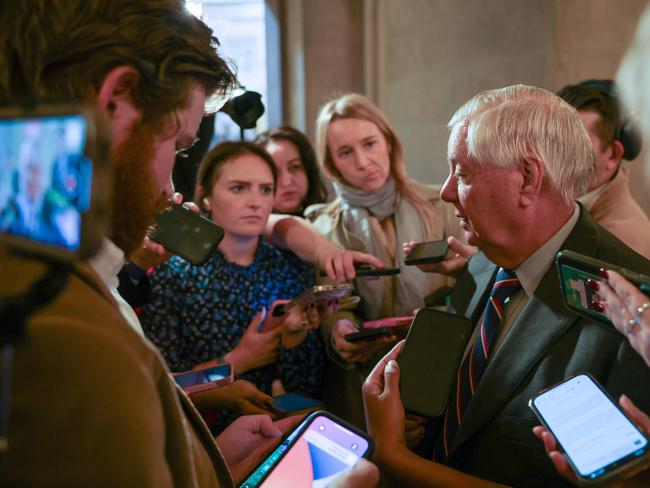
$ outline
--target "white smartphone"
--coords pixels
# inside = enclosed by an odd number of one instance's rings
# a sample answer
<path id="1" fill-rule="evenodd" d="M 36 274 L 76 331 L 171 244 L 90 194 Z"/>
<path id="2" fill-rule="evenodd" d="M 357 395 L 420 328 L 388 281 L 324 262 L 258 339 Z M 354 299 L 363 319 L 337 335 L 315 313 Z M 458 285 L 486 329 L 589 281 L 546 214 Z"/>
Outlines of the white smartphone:
<path id="1" fill-rule="evenodd" d="M 594 379 L 586 374 L 578 374 L 540 393 L 529 401 L 529 405 L 546 429 L 553 434 L 575 472 L 580 483 L 584 485 L 594 485 L 631 475 L 640 470 L 650 461 L 648 439 L 623 412 Z"/>

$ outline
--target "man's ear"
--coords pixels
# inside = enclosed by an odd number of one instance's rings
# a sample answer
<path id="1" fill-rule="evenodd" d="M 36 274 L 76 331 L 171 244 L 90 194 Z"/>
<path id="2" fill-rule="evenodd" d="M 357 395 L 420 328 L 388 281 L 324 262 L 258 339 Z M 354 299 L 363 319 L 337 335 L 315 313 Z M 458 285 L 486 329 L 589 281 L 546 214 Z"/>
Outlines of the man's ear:
<path id="1" fill-rule="evenodd" d="M 622 143 L 618 140 L 614 140 L 610 145 L 611 153 L 608 158 L 607 165 L 607 171 L 612 173 L 612 175 L 617 171 L 620 164 L 624 155 L 625 149 Z"/>
<path id="2" fill-rule="evenodd" d="M 520 202 L 523 206 L 527 207 L 533 204 L 537 199 L 541 191 L 544 175 L 545 168 L 543 162 L 535 155 L 530 154 L 520 162 L 520 170 L 522 178 L 520 189 Z"/>
<path id="3" fill-rule="evenodd" d="M 106 113 L 113 124 L 114 132 L 121 132 L 126 128 L 130 128 L 135 120 L 141 117 L 141 112 L 135 106 L 133 99 L 133 91 L 138 81 L 138 73 L 132 66 L 119 66 L 110 70 L 102 82 L 97 97 L 97 106 Z"/>

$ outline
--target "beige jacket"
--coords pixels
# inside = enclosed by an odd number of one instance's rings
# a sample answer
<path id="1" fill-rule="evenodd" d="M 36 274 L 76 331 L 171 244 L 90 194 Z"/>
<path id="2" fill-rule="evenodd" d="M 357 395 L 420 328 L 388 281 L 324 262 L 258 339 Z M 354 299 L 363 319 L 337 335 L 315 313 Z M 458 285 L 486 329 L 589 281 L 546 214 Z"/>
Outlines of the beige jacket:
<path id="1" fill-rule="evenodd" d="M 607 183 L 605 188 L 587 208 L 594 220 L 612 233 L 630 247 L 648 259 L 650 259 L 650 221 L 638 204 L 631 195 L 628 184 L 629 176 L 626 168 L 622 168 L 615 177 Z"/>
<path id="2" fill-rule="evenodd" d="M 162 358 L 154 346 L 135 332 L 124 320 L 112 296 L 87 265 L 75 266 L 64 291 L 54 301 L 37 312 L 28 322 L 28 342 L 16 348 L 9 439 L 9 486 L 231 487 L 233 483 L 225 462 L 205 424 L 182 391 L 176 387 Z M 0 294 L 2 298 L 18 295 L 44 273 L 44 266 L 38 261 L 10 255 L 0 247 Z"/>

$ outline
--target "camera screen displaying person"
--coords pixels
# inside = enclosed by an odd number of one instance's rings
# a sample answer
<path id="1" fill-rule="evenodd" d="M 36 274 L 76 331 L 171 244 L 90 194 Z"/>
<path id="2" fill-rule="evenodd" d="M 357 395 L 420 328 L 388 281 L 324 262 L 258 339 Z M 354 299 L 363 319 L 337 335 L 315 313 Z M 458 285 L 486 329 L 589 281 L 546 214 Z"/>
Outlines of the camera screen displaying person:
<path id="1" fill-rule="evenodd" d="M 82 214 L 90 207 L 91 174 L 92 168 L 90 160 L 86 158 L 87 120 L 82 114 L 63 114 L 40 117 L 0 119 L 0 140 L 7 142 L 0 153 L 0 165 L 3 177 L 0 181 L 0 232 L 51 246 L 62 247 L 70 251 L 77 251 L 81 244 L 81 228 Z"/>

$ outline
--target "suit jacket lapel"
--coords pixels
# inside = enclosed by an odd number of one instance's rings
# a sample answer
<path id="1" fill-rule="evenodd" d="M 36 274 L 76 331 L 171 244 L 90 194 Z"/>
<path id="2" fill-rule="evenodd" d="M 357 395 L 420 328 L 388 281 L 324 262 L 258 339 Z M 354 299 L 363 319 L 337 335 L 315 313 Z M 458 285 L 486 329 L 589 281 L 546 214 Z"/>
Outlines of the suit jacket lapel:
<path id="1" fill-rule="evenodd" d="M 453 294 L 449 305 L 447 311 L 468 317 L 472 324 L 476 324 L 484 307 L 497 271 L 497 266 L 493 263 L 482 253 L 478 253 L 469 260 L 468 267 L 468 271 L 461 276 L 456 286 L 458 290 L 463 290 L 463 292 Z"/>
<path id="2" fill-rule="evenodd" d="M 553 264 L 549 269 L 515 322 L 507 338 L 491 359 L 480 381 L 476 392 L 469 404 L 462 423 L 452 444 L 452 453 L 503 408 L 523 380 L 549 349 L 579 317 L 567 309 L 563 303 L 558 275 Z M 584 209 L 575 227 L 561 248 L 583 253 L 593 253 L 598 244 L 597 232 L 593 222 L 584 218 Z M 485 299 L 482 299 L 480 310 L 484 307 Z"/>

